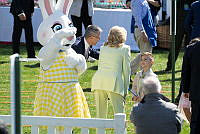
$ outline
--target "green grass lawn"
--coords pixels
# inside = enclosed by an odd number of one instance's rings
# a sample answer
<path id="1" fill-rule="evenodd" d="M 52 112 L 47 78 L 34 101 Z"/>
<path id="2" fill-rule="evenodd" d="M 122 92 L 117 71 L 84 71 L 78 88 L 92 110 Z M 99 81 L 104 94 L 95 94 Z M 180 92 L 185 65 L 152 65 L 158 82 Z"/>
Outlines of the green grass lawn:
<path id="1" fill-rule="evenodd" d="M 37 82 L 39 73 L 39 68 L 34 65 L 38 62 L 21 62 L 21 93 L 22 115 L 32 115 L 33 107 L 33 103 L 37 86 Z M 12 49 L 11 45 L 0 45 L 0 115 L 6 115 L 10 114 L 10 68 L 9 57 L 12 53 Z M 167 96 L 167 97 L 171 99 L 171 73 L 167 73 L 163 71 L 166 67 L 168 51 L 164 50 L 154 50 L 153 54 L 155 59 L 155 63 L 153 66 L 153 70 L 158 76 L 161 82 L 163 94 Z M 94 96 L 92 92 L 90 92 L 91 83 L 91 79 L 93 75 L 97 69 L 98 62 L 96 60 L 95 63 L 88 63 L 88 68 L 86 72 L 80 76 L 80 83 L 85 93 L 92 117 L 96 116 L 95 104 L 94 100 Z M 127 130 L 128 134 L 134 134 L 134 129 L 133 124 L 129 122 L 129 117 L 133 104 L 131 100 L 131 94 L 127 95 L 125 109 L 127 117 Z M 178 59 L 176 63 L 176 78 L 175 80 L 176 94 L 178 93 L 181 76 L 181 69 L 183 52 L 181 52 Z M 189 125 L 184 122 L 181 134 L 189 134 Z M 21 46 L 21 56 L 25 58 L 26 56 L 26 51 L 25 46 Z M 111 105 L 109 107 L 108 118 L 113 118 L 113 111 Z M 30 128 L 25 128 L 24 134 L 30 134 Z M 81 130 L 76 129 L 74 134 L 79 134 Z M 40 46 L 36 46 L 36 54 L 41 47 Z M 113 134 L 113 130 L 108 130 L 107 134 Z M 135 58 L 136 53 L 132 53 L 132 58 Z M 93 134 L 96 132 L 93 130 L 89 133 Z M 43 132 L 44 134 L 47 132 Z"/>

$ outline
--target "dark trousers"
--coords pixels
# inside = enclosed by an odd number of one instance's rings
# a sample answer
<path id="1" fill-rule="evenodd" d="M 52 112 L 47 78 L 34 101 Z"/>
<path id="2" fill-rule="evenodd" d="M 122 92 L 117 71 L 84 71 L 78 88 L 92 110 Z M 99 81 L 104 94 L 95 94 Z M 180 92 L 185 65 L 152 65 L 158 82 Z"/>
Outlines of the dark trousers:
<path id="1" fill-rule="evenodd" d="M 185 47 L 189 44 L 190 38 L 190 34 L 183 31 L 182 30 L 183 34 L 182 33 L 178 33 L 181 35 L 177 35 L 176 38 L 177 41 L 175 43 L 175 63 L 177 59 L 180 51 L 182 47 L 182 40 L 184 40 L 184 47 Z M 172 53 L 171 49 L 168 55 L 167 68 L 171 70 L 172 68 L 172 55 L 171 51 Z"/>
<path id="2" fill-rule="evenodd" d="M 187 14 L 187 12 L 184 12 L 180 10 L 181 11 L 176 11 L 178 12 L 177 15 L 176 26 L 177 24 L 177 30 L 175 40 L 175 63 L 177 59 L 180 51 L 182 47 L 182 42 L 184 39 L 184 46 L 187 46 L 189 44 L 190 38 L 190 33 L 185 32 L 184 27 L 184 23 L 185 17 Z M 167 68 L 165 69 L 170 70 L 172 69 L 172 55 L 171 51 L 172 53 L 171 48 L 168 55 Z M 185 39 L 184 37 L 185 34 Z"/>
<path id="3" fill-rule="evenodd" d="M 71 17 L 73 24 L 77 29 L 76 37 L 77 36 L 78 37 L 82 36 L 82 22 L 84 25 L 85 29 L 89 26 L 87 25 L 92 25 L 92 17 L 88 15 L 87 11 L 86 13 L 82 13 L 80 17 L 79 17 L 72 15 L 71 16 Z"/>
<path id="4" fill-rule="evenodd" d="M 190 134 L 200 134 L 200 102 L 195 102 L 191 101 L 192 111 L 191 121 L 190 126 Z"/>
<path id="5" fill-rule="evenodd" d="M 35 57 L 35 51 L 33 45 L 33 32 L 32 21 L 31 17 L 27 17 L 27 20 L 23 21 L 20 21 L 19 17 L 18 16 L 14 16 L 14 22 L 12 38 L 13 47 L 12 45 L 13 50 L 13 54 L 18 53 L 20 53 L 20 49 L 19 48 L 20 44 L 20 40 L 22 32 L 22 29 L 26 30 L 25 31 L 26 46 L 27 52 L 28 57 L 31 58 Z"/>

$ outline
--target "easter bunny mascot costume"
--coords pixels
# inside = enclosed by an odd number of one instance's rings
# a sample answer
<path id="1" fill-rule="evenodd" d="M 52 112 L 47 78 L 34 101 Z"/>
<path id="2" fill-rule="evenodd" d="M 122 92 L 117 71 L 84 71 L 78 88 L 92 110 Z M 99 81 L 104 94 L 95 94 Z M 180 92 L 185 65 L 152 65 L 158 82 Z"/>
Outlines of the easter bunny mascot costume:
<path id="1" fill-rule="evenodd" d="M 82 55 L 76 53 L 70 46 L 75 42 L 76 38 L 76 28 L 72 24 L 68 17 L 68 13 L 73 0 L 58 0 L 57 3 L 53 0 L 39 0 L 39 6 L 40 6 L 43 18 L 43 22 L 39 26 L 37 34 L 38 40 L 41 44 L 43 46 L 39 52 L 38 57 L 40 60 L 40 75 L 38 87 L 36 92 L 36 96 L 34 104 L 34 115 L 39 116 L 46 116 L 67 117 L 71 117 L 90 118 L 90 114 L 86 100 L 85 96 L 79 84 L 78 80 L 78 76 L 84 72 L 87 67 L 85 59 Z"/>

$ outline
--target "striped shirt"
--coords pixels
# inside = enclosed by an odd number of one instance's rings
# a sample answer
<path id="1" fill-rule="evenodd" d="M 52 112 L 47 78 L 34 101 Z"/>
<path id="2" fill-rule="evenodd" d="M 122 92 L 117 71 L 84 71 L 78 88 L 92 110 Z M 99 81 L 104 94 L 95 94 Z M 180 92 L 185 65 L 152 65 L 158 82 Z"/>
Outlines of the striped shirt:
<path id="1" fill-rule="evenodd" d="M 137 25 L 141 31 L 145 29 L 144 28 L 143 25 L 142 20 L 146 15 L 148 11 L 149 9 L 150 11 L 150 8 L 147 1 L 145 0 L 132 0 L 131 3 L 131 7 L 133 16 L 135 20 L 135 25 Z"/>

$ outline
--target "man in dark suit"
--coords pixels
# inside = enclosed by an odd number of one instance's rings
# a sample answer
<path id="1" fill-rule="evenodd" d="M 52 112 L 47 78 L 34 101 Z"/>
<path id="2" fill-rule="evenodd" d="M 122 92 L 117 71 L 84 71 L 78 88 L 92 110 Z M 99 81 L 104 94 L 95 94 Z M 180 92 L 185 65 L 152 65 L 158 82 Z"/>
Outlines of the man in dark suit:
<path id="1" fill-rule="evenodd" d="M 182 87 L 184 94 L 183 94 L 186 98 L 190 97 L 189 98 L 191 102 L 192 113 L 190 127 L 190 134 L 200 134 L 200 93 L 200 86 L 199 82 L 200 70 L 200 64 L 199 60 L 200 54 L 200 37 L 193 39 L 191 44 L 187 46 L 183 59 L 182 78 Z"/>
<path id="2" fill-rule="evenodd" d="M 185 1 L 184 7 L 185 13 L 186 18 L 185 19 L 184 30 L 185 28 L 185 38 L 184 46 L 186 47 L 189 43 L 190 40 L 197 37 L 200 37 L 200 14 L 199 16 L 200 8 L 200 2 L 197 2 L 197 4 L 191 4 L 196 0 L 191 0 L 189 1 Z M 181 41 L 179 44 L 176 44 L 175 55 L 175 59 L 177 59 L 179 51 L 180 51 L 182 44 L 181 42 L 182 42 L 181 37 L 179 41 Z M 178 103 L 182 93 L 182 81 L 181 81 L 179 93 L 175 100 L 175 103 Z M 171 61 L 170 63 L 168 58 L 168 63 L 166 64 L 171 66 Z M 179 28 L 182 31 L 183 27 Z M 181 34 L 184 34 L 179 32 L 181 36 Z M 178 34 L 177 37 L 179 37 L 178 35 L 180 35 Z M 167 68 L 170 69 L 172 68 Z M 183 36 L 182 37 L 183 39 Z"/>
<path id="3" fill-rule="evenodd" d="M 89 57 L 89 56 L 95 59 L 99 59 L 99 52 L 91 47 L 97 44 L 97 43 L 100 39 L 100 34 L 102 31 L 100 27 L 93 25 L 89 25 L 87 28 L 83 37 L 78 37 L 76 41 L 72 46 L 72 48 L 77 52 L 75 53 L 82 54 L 84 56 L 87 61 Z"/>
<path id="4" fill-rule="evenodd" d="M 23 29 L 25 30 L 26 46 L 28 58 L 35 58 L 35 51 L 33 45 L 33 32 L 32 21 L 32 17 L 34 10 L 34 0 L 13 0 L 11 4 L 10 12 L 11 12 L 14 18 L 14 22 L 12 38 L 13 48 L 13 54 L 18 53 L 20 53 L 19 47 L 20 45 L 20 41 L 22 30 Z"/>
<path id="5" fill-rule="evenodd" d="M 190 4 L 195 1 L 197 0 L 177 0 L 177 19 L 176 23 L 177 29 L 176 33 L 177 33 L 175 40 L 175 61 L 177 60 L 179 53 L 182 47 L 182 43 L 184 36 L 185 33 L 184 46 L 188 45 L 190 40 L 189 39 L 190 33 L 185 31 L 186 30 L 182 27 L 184 27 L 184 23 L 186 16 L 188 13 L 188 9 L 190 8 Z M 172 54 L 170 49 L 169 51 L 167 65 L 166 69 L 164 70 L 166 71 L 170 71 L 172 68 Z"/>

